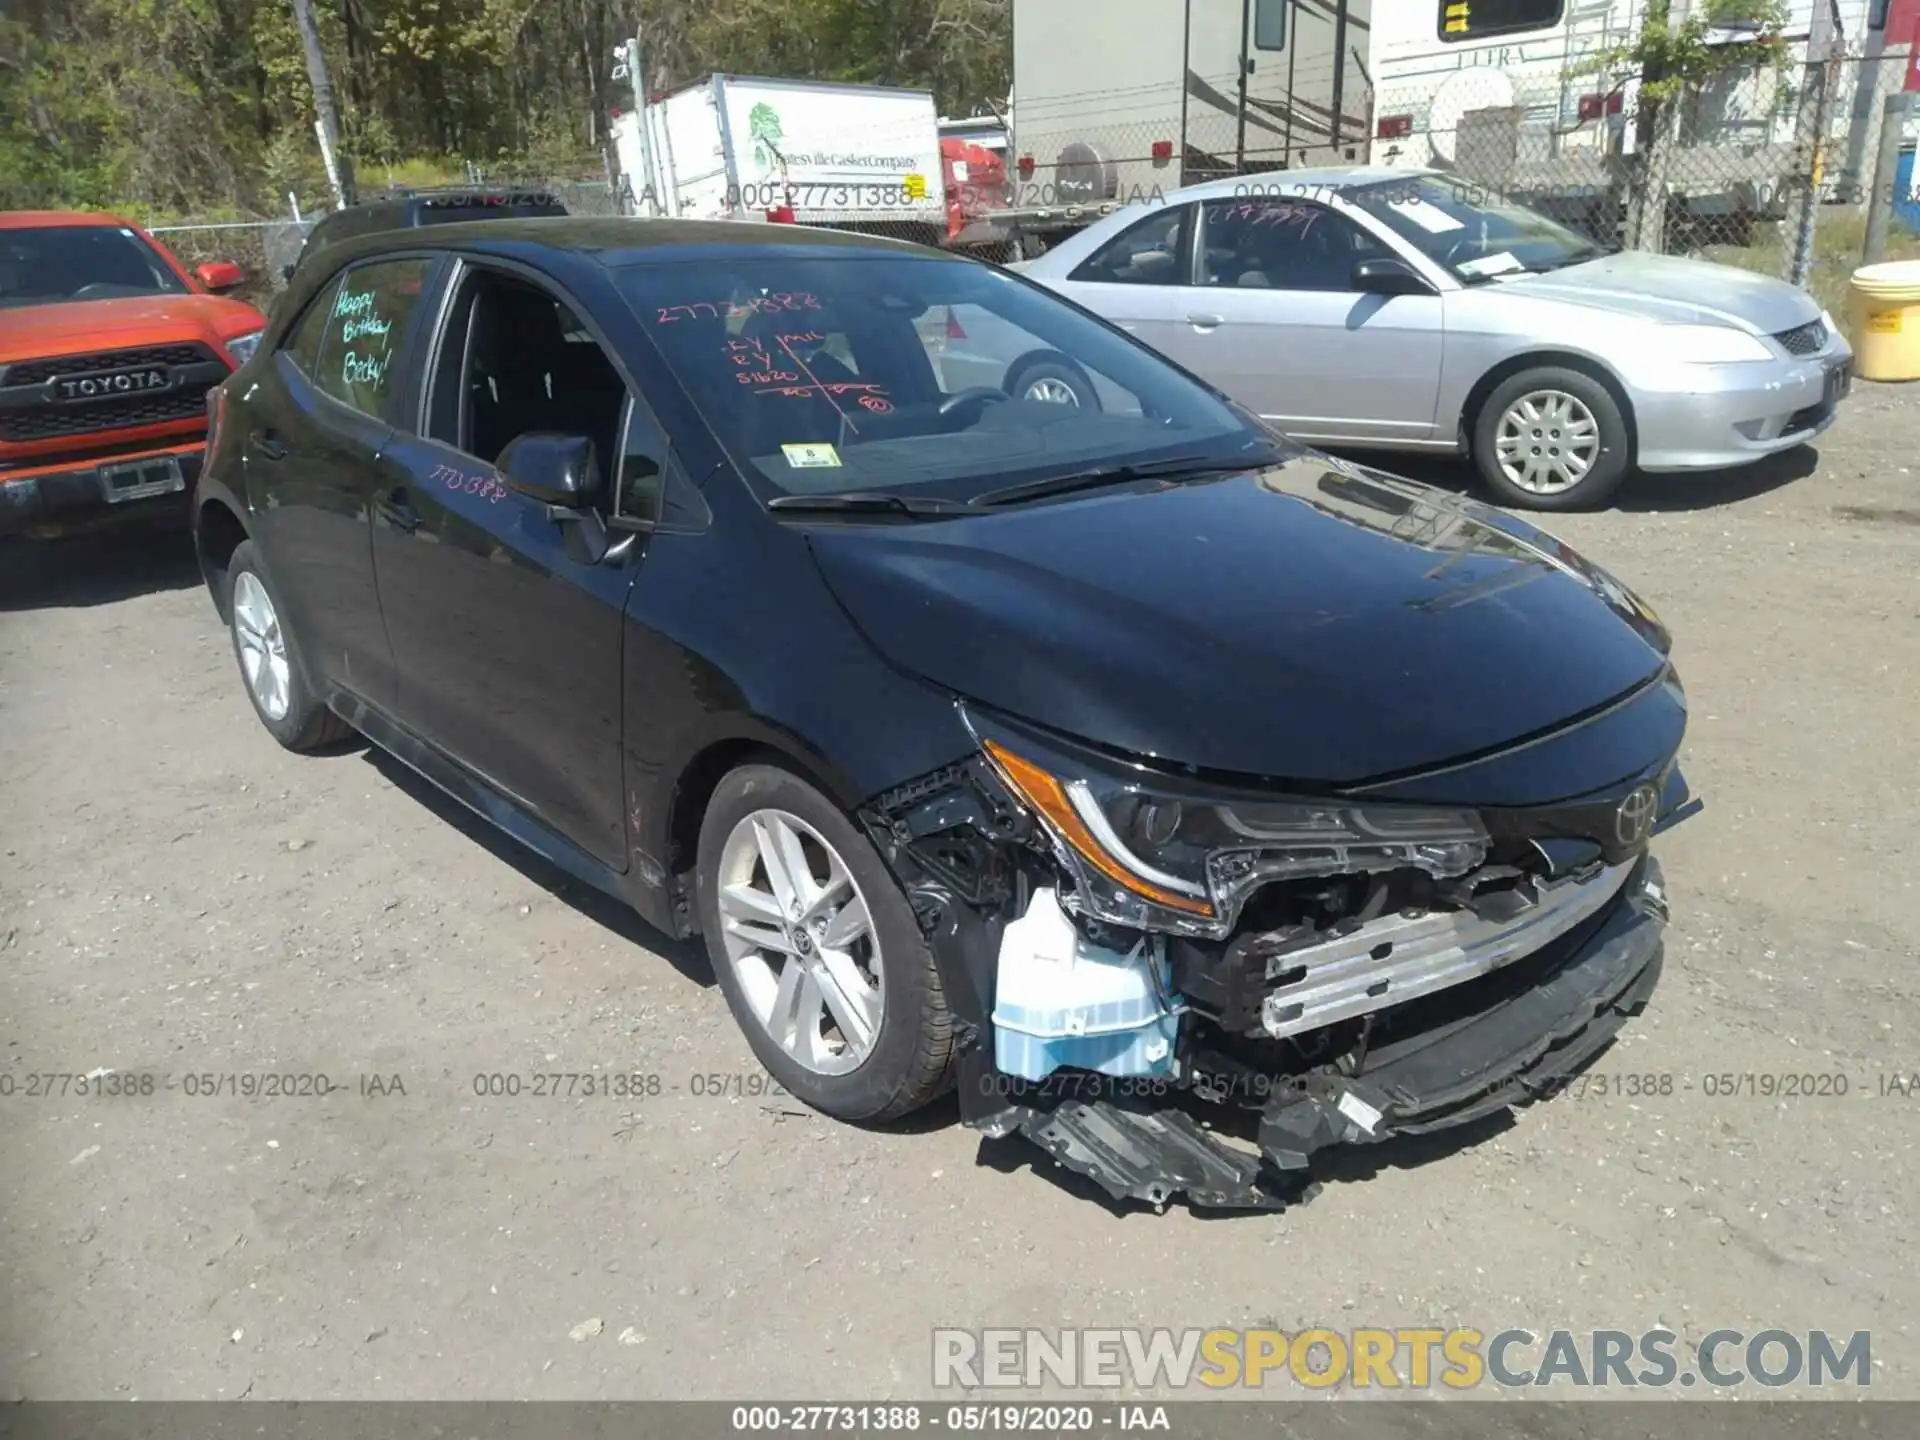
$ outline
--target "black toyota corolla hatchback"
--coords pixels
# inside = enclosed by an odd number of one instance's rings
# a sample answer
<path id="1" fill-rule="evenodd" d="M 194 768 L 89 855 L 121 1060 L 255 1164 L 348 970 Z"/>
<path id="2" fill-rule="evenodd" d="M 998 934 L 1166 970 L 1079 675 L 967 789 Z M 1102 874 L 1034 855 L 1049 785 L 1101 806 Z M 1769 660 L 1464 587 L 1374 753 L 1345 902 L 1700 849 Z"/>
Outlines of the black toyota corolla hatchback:
<path id="1" fill-rule="evenodd" d="M 563 219 L 446 226 L 351 241 L 300 274 L 254 359 L 214 394 L 212 454 L 196 496 L 201 561 L 259 719 L 290 750 L 321 747 L 357 730 L 570 874 L 625 900 L 665 933 L 703 936 L 721 987 L 760 1060 L 798 1098 L 852 1122 L 897 1118 L 958 1084 L 964 1120 L 993 1136 L 1021 1132 L 1117 1197 L 1270 1207 L 1300 1195 L 1315 1151 L 1461 1123 L 1550 1091 L 1599 1052 L 1656 983 L 1666 905 L 1649 837 L 1694 807 L 1675 764 L 1686 713 L 1660 621 L 1608 574 L 1508 515 L 1302 449 L 1107 323 L 999 268 L 890 242 L 792 227 Z M 1061 375 L 1094 404 L 1052 403 Z"/>

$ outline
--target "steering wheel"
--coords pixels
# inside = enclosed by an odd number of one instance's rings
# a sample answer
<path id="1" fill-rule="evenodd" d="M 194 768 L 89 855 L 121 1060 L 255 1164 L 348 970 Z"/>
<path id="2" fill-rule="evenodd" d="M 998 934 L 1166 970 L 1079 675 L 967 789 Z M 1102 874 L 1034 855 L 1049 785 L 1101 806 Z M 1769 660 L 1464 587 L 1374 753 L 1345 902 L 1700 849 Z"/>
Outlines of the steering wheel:
<path id="1" fill-rule="evenodd" d="M 983 411 L 986 405 L 1010 401 L 1011 397 L 1006 392 L 991 386 L 974 386 L 946 398 L 938 407 L 937 414 L 942 419 L 946 419 L 967 408 L 977 406 Z"/>

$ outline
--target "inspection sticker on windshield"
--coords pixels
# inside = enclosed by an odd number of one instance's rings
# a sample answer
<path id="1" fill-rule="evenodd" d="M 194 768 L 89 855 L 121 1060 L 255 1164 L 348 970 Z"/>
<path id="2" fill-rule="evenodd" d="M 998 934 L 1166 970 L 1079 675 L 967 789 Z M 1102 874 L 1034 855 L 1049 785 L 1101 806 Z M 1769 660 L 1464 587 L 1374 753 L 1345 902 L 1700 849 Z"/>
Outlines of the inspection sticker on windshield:
<path id="1" fill-rule="evenodd" d="M 830 444 L 784 444 L 781 448 L 790 468 L 838 468 L 841 464 L 836 448 Z"/>
<path id="2" fill-rule="evenodd" d="M 1510 252 L 1501 252 L 1494 255 L 1480 257 L 1460 263 L 1457 267 L 1462 274 L 1473 276 L 1493 276 L 1525 270 L 1525 266 Z"/>
<path id="3" fill-rule="evenodd" d="M 1431 233 L 1440 234 L 1464 228 L 1464 223 L 1424 200 L 1417 198 L 1390 202 L 1388 208 Z"/>

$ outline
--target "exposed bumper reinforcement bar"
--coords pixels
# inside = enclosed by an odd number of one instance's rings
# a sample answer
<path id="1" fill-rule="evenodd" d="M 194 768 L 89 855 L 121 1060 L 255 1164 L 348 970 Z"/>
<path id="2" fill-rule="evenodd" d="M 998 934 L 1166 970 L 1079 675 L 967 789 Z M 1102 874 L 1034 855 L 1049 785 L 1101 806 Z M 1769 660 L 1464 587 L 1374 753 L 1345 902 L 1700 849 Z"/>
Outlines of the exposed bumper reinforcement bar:
<path id="1" fill-rule="evenodd" d="M 1073 1098 L 1045 1107 L 1018 1104 L 980 1126 L 992 1135 L 1018 1129 L 1065 1166 L 1091 1178 L 1111 1196 L 1161 1205 L 1180 1192 L 1195 1206 L 1277 1210 L 1313 1197 L 1304 1173 L 1318 1151 L 1458 1126 L 1553 1093 L 1599 1053 L 1652 992 L 1660 975 L 1666 904 L 1659 869 L 1649 857 L 1628 881 L 1622 901 L 1569 954 L 1538 957 L 1411 1005 L 1412 1013 L 1390 1021 L 1357 1075 L 1315 1074 L 1270 1102 L 1259 1124 L 1260 1154 L 1234 1147 L 1175 1106 Z"/>
<path id="2" fill-rule="evenodd" d="M 1534 908 L 1505 920 L 1486 919 L 1464 910 L 1381 918 L 1324 943 L 1278 956 L 1268 963 L 1269 978 L 1282 969 L 1299 965 L 1305 973 L 1298 983 L 1272 991 L 1262 1004 L 1262 1026 L 1272 1038 L 1285 1038 L 1451 987 L 1539 950 L 1601 911 L 1628 879 L 1629 863 L 1603 869 L 1587 880 L 1567 880 L 1542 888 Z"/>

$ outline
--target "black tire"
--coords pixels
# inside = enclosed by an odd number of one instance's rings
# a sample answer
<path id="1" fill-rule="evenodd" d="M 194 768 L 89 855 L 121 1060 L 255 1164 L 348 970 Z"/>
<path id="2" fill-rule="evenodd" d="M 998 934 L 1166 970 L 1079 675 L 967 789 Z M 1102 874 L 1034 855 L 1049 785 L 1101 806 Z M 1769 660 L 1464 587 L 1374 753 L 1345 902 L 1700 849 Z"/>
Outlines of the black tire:
<path id="1" fill-rule="evenodd" d="M 1512 508 L 1559 512 L 1592 509 L 1604 503 L 1626 478 L 1632 462 L 1631 432 L 1618 402 L 1603 384 L 1583 372 L 1556 366 L 1542 366 L 1521 371 L 1505 380 L 1488 395 L 1473 420 L 1471 455 L 1483 483 L 1499 503 Z M 1497 451 L 1497 432 L 1502 417 L 1514 403 L 1534 391 L 1558 391 L 1574 398 L 1594 417 L 1600 447 L 1585 475 L 1569 488 L 1541 494 L 1517 484 L 1503 472 Z M 1541 437 L 1550 446 L 1552 435 Z"/>
<path id="2" fill-rule="evenodd" d="M 696 874 L 701 926 L 718 983 L 757 1058 L 792 1095 L 822 1112 L 853 1123 L 876 1124 L 903 1117 L 937 1099 L 952 1083 L 953 1023 L 930 950 L 903 892 L 869 841 L 831 800 L 791 771 L 757 763 L 734 770 L 717 786 L 701 823 Z M 735 827 L 754 811 L 778 809 L 807 822 L 837 851 L 866 901 L 883 968 L 881 1018 L 871 1053 L 857 1068 L 840 1075 L 823 1075 L 800 1064 L 782 1049 L 744 997 L 740 979 L 726 951 L 718 905 L 718 879 L 723 848 Z"/>
<path id="3" fill-rule="evenodd" d="M 1002 388 L 1016 400 L 1028 399 L 1026 392 L 1031 385 L 1044 380 L 1055 382 L 1073 392 L 1073 406 L 1098 412 L 1102 407 L 1091 378 L 1082 367 L 1063 356 L 1041 355 L 1018 360 L 1008 371 Z"/>
<path id="4" fill-rule="evenodd" d="M 269 714 L 247 680 L 238 619 L 234 607 L 234 596 L 243 574 L 249 576 L 266 590 L 277 617 L 283 613 L 278 595 L 262 569 L 254 543 L 243 541 L 229 556 L 224 578 L 225 593 L 221 610 L 227 615 L 230 638 L 241 673 L 243 689 L 265 729 L 287 750 L 303 753 L 324 749 L 351 736 L 353 729 L 310 691 L 297 637 L 282 624 L 279 631 L 286 651 L 288 703 L 284 714 L 277 718 Z"/>

